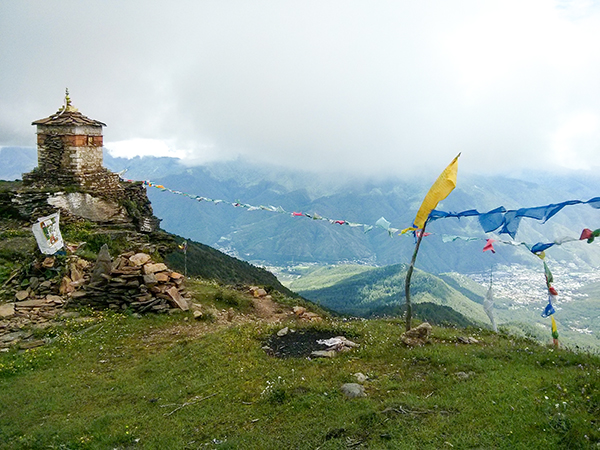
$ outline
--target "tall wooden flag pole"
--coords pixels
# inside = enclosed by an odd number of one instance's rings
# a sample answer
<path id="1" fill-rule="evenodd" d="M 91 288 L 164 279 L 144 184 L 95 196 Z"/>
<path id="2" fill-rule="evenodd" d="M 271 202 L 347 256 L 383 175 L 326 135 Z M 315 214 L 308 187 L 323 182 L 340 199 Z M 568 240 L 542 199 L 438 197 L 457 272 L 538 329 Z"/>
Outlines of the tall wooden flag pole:
<path id="1" fill-rule="evenodd" d="M 417 240 L 410 265 L 407 271 L 405 283 L 406 312 L 406 331 L 411 330 L 412 312 L 412 306 L 410 296 L 410 284 L 412 275 L 414 268 L 415 263 L 419 248 L 423 237 L 425 233 L 425 229 L 427 222 L 425 222 L 422 229 L 420 234 L 417 239 Z"/>
<path id="2" fill-rule="evenodd" d="M 437 204 L 448 196 L 456 186 L 458 163 L 459 153 L 440 175 L 431 187 L 424 199 L 414 221 L 413 227 L 401 231 L 404 233 L 411 230 L 417 232 L 417 240 L 411 262 L 407 272 L 405 283 L 405 293 L 407 310 L 406 315 L 406 330 L 411 330 L 412 312 L 412 306 L 410 298 L 410 283 L 419 248 L 424 235 L 427 221 L 431 212 L 437 205 Z"/>

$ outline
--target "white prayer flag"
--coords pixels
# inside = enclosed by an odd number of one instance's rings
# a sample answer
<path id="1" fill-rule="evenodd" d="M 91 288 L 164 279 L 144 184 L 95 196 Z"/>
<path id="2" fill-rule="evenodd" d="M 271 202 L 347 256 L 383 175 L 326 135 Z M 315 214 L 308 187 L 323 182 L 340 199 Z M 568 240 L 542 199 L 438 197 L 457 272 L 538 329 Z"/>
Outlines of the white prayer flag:
<path id="1" fill-rule="evenodd" d="M 51 255 L 55 253 L 63 247 L 63 241 L 59 227 L 59 213 L 55 213 L 51 215 L 37 219 L 39 220 L 32 226 L 32 231 L 36 239 L 39 248 L 42 253 L 45 254 Z"/>

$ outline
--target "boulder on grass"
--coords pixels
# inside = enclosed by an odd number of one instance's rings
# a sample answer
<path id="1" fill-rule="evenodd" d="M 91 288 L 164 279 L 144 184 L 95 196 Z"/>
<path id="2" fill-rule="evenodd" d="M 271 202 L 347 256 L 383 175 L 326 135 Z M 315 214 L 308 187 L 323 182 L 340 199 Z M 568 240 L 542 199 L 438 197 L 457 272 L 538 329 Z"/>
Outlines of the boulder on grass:
<path id="1" fill-rule="evenodd" d="M 357 383 L 346 383 L 341 386 L 341 390 L 344 395 L 348 398 L 355 398 L 366 397 L 366 393 L 364 387 Z"/>
<path id="2" fill-rule="evenodd" d="M 418 326 L 409 330 L 402 334 L 401 339 L 405 344 L 411 347 L 422 346 L 429 342 L 430 337 L 432 328 L 430 324 L 425 322 Z"/>

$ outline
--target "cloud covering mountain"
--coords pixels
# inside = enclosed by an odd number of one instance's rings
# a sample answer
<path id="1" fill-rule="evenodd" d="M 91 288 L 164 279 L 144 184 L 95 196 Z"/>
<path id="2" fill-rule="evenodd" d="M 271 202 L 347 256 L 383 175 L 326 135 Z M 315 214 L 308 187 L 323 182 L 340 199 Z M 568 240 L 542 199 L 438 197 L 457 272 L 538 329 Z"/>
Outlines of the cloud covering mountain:
<path id="1" fill-rule="evenodd" d="M 600 38 L 600 9 L 597 1 L 476 1 L 472 0 L 419 2 L 289 1 L 163 2 L 75 1 L 48 2 L 43 1 L 0 2 L 0 146 L 33 145 L 32 121 L 52 114 L 61 104 L 65 86 L 70 88 L 74 105 L 87 115 L 107 123 L 105 145 L 119 156 L 148 153 L 183 157 L 186 165 L 237 157 L 333 174 L 373 174 L 398 175 L 423 171 L 438 172 L 461 150 L 461 168 L 471 172 L 509 172 L 558 168 L 597 169 L 600 132 L 600 54 L 595 50 Z"/>

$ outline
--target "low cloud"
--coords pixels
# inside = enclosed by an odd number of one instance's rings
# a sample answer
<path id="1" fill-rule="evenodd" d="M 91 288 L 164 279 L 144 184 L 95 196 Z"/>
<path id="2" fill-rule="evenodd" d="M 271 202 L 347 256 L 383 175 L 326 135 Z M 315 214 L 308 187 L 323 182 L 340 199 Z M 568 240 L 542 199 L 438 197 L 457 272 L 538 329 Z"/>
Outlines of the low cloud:
<path id="1" fill-rule="evenodd" d="M 460 151 L 463 170 L 485 172 L 572 167 L 594 169 L 600 164 L 590 157 L 598 152 L 600 106 L 600 55 L 595 48 L 600 39 L 599 2 L 585 1 L 480 2 L 474 1 L 412 3 L 408 2 L 273 2 L 206 2 L 178 1 L 155 5 L 137 1 L 70 1 L 50 4 L 46 2 L 3 2 L 0 6 L 0 97 L 0 145 L 35 145 L 32 121 L 52 114 L 62 103 L 64 88 L 69 87 L 74 105 L 88 116 L 106 123 L 105 142 L 114 155 L 156 154 L 181 157 L 187 164 L 239 157 L 311 170 L 375 174 L 402 174 L 443 168 Z"/>

